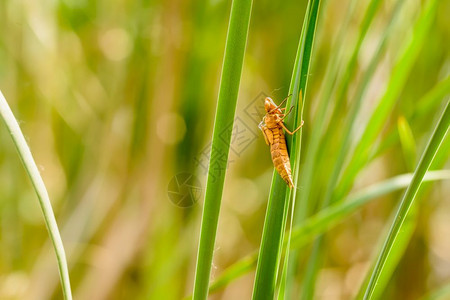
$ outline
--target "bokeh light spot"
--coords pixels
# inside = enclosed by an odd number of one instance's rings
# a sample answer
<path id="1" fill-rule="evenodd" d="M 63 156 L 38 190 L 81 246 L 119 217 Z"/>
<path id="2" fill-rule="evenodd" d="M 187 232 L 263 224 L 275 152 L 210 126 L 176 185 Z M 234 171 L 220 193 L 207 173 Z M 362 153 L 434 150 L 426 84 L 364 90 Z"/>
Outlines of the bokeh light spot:
<path id="1" fill-rule="evenodd" d="M 184 138 L 186 131 L 186 125 L 184 120 L 179 114 L 175 113 L 165 113 L 158 119 L 156 129 L 158 138 L 165 144 L 170 145 L 174 145 L 180 142 Z"/>
<path id="2" fill-rule="evenodd" d="M 124 29 L 120 28 L 115 28 L 107 31 L 100 36 L 99 40 L 99 44 L 102 51 L 107 58 L 113 61 L 119 61 L 124 59 L 130 54 L 132 49 L 132 45 L 130 37 L 128 33 Z"/>

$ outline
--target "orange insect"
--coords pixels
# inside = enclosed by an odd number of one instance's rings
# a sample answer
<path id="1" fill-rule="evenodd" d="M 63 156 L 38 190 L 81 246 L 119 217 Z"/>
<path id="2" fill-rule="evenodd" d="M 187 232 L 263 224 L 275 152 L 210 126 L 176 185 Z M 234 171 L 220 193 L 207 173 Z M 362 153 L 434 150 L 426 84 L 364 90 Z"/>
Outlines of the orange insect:
<path id="1" fill-rule="evenodd" d="M 279 107 L 288 99 L 285 99 L 277 106 L 273 100 L 269 97 L 265 97 L 265 108 L 266 114 L 258 127 L 260 128 L 263 133 L 266 142 L 270 147 L 271 155 L 273 163 L 278 173 L 290 188 L 294 187 L 291 171 L 291 167 L 284 134 L 283 129 L 289 134 L 292 135 L 302 127 L 304 122 L 302 121 L 300 126 L 292 132 L 288 130 L 283 122 L 287 115 L 292 111 L 293 107 L 286 113 L 282 113 L 287 109 Z"/>

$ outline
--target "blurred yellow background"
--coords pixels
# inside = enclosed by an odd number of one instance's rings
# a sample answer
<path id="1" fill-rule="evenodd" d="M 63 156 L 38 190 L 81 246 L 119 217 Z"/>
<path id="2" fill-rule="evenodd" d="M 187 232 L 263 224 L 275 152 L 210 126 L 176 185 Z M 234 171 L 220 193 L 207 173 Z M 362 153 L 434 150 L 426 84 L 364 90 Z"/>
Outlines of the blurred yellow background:
<path id="1" fill-rule="evenodd" d="M 0 87 L 22 128 L 48 189 L 66 249 L 75 299 L 178 299 L 191 294 L 206 173 L 199 161 L 210 143 L 231 1 L 110 1 L 66 0 L 0 1 Z M 245 146 L 231 152 L 217 237 L 212 278 L 217 277 L 225 268 L 259 247 L 266 205 L 273 168 L 268 149 L 254 119 L 264 95 L 270 95 L 278 102 L 286 97 L 307 1 L 262 1 L 254 2 L 236 116 L 247 131 Z M 36 196 L 3 122 L 0 131 L 0 299 L 62 299 L 56 262 Z M 332 230 L 327 237 L 327 254 L 317 285 L 316 299 L 349 299 L 358 289 L 384 225 L 400 196 L 400 191 L 372 203 Z M 448 183 L 436 183 L 426 192 L 418 228 L 406 254 L 397 270 L 388 293 L 394 300 L 399 294 L 410 300 L 450 279 L 450 188 Z M 335 40 L 348 8 L 348 1 L 327 1 L 322 5 L 307 92 L 303 143 L 307 147 L 311 128 L 314 124 L 315 100 L 321 92 L 323 78 L 337 42 L 344 44 L 342 58 L 347 60 L 353 48 L 368 1 L 359 1 L 343 42 Z M 386 130 L 396 129 L 398 117 L 414 113 L 415 102 L 449 73 L 450 34 L 449 1 L 442 1 L 433 27 L 407 82 Z M 365 120 L 382 94 L 399 51 L 421 9 L 422 1 L 414 0 L 405 4 L 387 50 L 370 85 L 359 120 Z M 359 176 L 354 189 L 412 170 L 394 143 Z M 394 1 L 384 1 L 368 33 L 358 57 L 358 70 L 350 88 L 350 95 L 363 74 L 387 23 Z M 196 175 L 203 191 L 199 202 L 187 209 L 174 205 L 167 196 L 170 179 L 182 172 Z M 425 115 L 411 126 L 420 156 L 441 108 L 436 102 Z M 254 273 L 249 273 L 210 299 L 250 299 Z M 332 144 L 321 152 L 320 173 L 333 164 L 326 152 L 334 152 Z M 315 184 L 322 186 L 319 172 Z"/>

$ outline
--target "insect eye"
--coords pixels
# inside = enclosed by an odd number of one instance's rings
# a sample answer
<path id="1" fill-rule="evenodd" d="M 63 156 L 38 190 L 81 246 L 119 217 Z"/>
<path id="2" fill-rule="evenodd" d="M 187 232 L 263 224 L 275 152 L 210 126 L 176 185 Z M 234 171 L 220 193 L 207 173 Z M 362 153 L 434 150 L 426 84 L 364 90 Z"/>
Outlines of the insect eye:
<path id="1" fill-rule="evenodd" d="M 265 97 L 265 110 L 267 111 L 271 110 L 272 107 L 272 103 L 271 98 L 267 97 L 266 99 Z"/>

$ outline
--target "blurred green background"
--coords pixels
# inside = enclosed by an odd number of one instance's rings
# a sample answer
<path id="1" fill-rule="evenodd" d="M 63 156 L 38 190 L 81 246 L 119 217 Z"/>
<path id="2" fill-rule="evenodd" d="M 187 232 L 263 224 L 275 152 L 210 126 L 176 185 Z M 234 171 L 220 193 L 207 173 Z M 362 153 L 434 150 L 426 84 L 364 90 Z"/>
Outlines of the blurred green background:
<path id="1" fill-rule="evenodd" d="M 0 1 L 0 87 L 19 121 L 49 191 L 65 245 L 75 299 L 179 299 L 192 292 L 202 202 L 185 209 L 174 205 L 168 197 L 168 184 L 175 175 L 184 172 L 195 174 L 204 189 L 206 172 L 203 166 L 211 137 L 231 1 L 115 1 L 61 0 L 17 1 Z M 254 1 L 247 48 L 236 117 L 244 132 L 244 140 L 233 142 L 220 216 L 212 276 L 217 277 L 225 268 L 259 247 L 266 205 L 273 168 L 268 149 L 257 127 L 257 117 L 261 114 L 264 95 L 271 95 L 277 102 L 286 97 L 307 1 L 264 1 Z M 38 202 L 11 139 L 2 123 L 0 133 L 0 299 L 61 299 L 56 262 Z M 387 143 L 378 157 L 365 167 L 357 179 L 354 190 L 396 175 L 413 171 L 445 102 L 417 103 L 419 99 L 450 73 L 450 1 L 441 1 L 434 22 L 380 139 L 396 133 L 399 120 L 405 120 L 413 135 L 416 150 L 405 154 L 397 138 Z M 386 292 L 386 299 L 415 299 L 450 280 L 450 185 L 443 182 L 429 185 L 423 194 L 418 226 L 406 252 Z M 367 206 L 327 234 L 325 259 L 316 284 L 316 299 L 350 299 L 356 292 L 366 272 L 383 229 L 400 196 L 399 191 Z M 349 1 L 329 1 L 322 3 L 305 107 L 303 143 L 307 147 L 327 66 L 340 44 L 342 48 L 338 81 L 354 48 L 368 0 L 358 1 L 343 40 L 335 40 L 348 11 Z M 365 98 L 357 120 L 364 123 L 385 89 L 401 46 L 411 33 L 411 27 L 426 1 L 412 0 L 404 4 Z M 395 1 L 382 2 L 361 48 L 346 103 L 351 103 L 352 97 L 390 17 Z M 318 199 L 331 169 L 336 149 L 339 145 L 338 135 L 321 148 L 314 177 L 311 197 Z M 254 273 L 249 273 L 214 295 L 210 299 L 250 299 Z M 338 133 L 347 111 L 345 104 L 339 114 L 339 121 L 327 127 Z M 448 155 L 443 156 L 438 167 L 448 166 Z M 450 150 L 448 136 L 442 150 Z"/>

